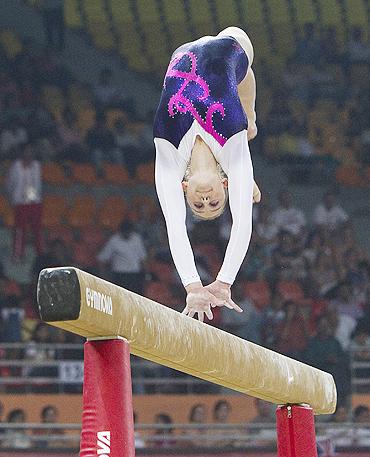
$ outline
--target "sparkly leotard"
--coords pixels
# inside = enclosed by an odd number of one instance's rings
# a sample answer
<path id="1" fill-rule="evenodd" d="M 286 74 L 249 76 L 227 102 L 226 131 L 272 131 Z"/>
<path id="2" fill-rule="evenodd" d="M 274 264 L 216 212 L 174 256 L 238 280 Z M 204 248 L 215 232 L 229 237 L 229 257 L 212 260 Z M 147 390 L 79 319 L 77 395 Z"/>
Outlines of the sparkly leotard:
<path id="1" fill-rule="evenodd" d="M 165 219 L 171 253 L 176 267 L 184 286 L 200 280 L 186 228 L 186 206 L 181 182 L 190 159 L 196 137 L 200 136 L 209 147 L 213 155 L 228 177 L 229 203 L 233 221 L 230 237 L 222 266 L 217 276 L 218 280 L 231 284 L 233 283 L 243 261 L 248 248 L 252 229 L 253 171 L 247 138 L 247 119 L 238 95 L 237 86 L 247 74 L 253 59 L 253 47 L 244 31 L 235 27 L 229 27 L 215 37 L 208 36 L 184 45 L 177 49 L 173 55 L 164 79 L 164 85 L 154 124 L 154 141 L 156 150 L 155 182 L 158 196 Z"/>
<path id="2" fill-rule="evenodd" d="M 237 86 L 244 78 L 248 69 L 248 58 L 242 47 L 233 37 L 218 36 L 216 37 L 204 37 L 194 42 L 185 44 L 176 50 L 173 55 L 166 74 L 162 93 L 154 123 L 154 137 L 168 139 L 175 147 L 179 147 L 180 142 L 195 120 L 199 123 L 201 127 L 215 138 L 220 145 L 224 145 L 227 140 L 236 133 L 247 128 L 247 120 L 237 92 Z"/>

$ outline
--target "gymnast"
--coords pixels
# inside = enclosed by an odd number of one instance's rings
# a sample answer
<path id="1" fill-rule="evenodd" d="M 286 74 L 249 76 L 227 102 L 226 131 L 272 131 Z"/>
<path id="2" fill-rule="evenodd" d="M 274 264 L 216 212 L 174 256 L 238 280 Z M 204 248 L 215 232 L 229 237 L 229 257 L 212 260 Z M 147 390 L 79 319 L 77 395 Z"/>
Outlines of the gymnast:
<path id="1" fill-rule="evenodd" d="M 244 31 L 236 27 L 228 27 L 216 36 L 206 36 L 179 47 L 173 54 L 166 73 L 161 97 L 154 121 L 154 141 L 156 149 L 155 183 L 160 204 L 165 218 L 171 252 L 176 267 L 187 293 L 186 306 L 183 312 L 191 317 L 197 315 L 202 322 L 205 314 L 209 320 L 213 318 L 211 307 L 224 306 L 242 313 L 242 309 L 231 299 L 231 287 L 247 252 L 252 230 L 252 203 L 260 201 L 261 194 L 253 178 L 253 168 L 248 143 L 257 133 L 255 107 L 256 86 L 254 74 L 251 67 L 253 60 L 253 49 L 250 39 Z M 223 263 L 215 281 L 204 287 L 197 271 L 185 224 L 186 216 L 186 200 L 191 210 L 198 218 L 210 220 L 222 215 L 228 198 L 232 217 L 232 228 Z"/>

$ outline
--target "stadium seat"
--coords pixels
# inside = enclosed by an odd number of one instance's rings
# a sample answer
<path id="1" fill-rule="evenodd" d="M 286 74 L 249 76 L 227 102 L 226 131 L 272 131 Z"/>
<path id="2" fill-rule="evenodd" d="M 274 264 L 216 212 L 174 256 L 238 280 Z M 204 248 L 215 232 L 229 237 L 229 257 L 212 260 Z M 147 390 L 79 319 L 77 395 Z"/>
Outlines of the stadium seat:
<path id="1" fill-rule="evenodd" d="M 102 203 L 99 210 L 99 217 L 100 223 L 103 228 L 111 231 L 115 231 L 127 215 L 127 205 L 125 201 L 122 197 L 118 196 L 112 196 L 106 198 Z"/>
<path id="2" fill-rule="evenodd" d="M 271 303 L 271 291 L 269 285 L 267 281 L 246 281 L 244 289 L 246 295 L 253 303 L 257 309 L 262 310 Z"/>
<path id="3" fill-rule="evenodd" d="M 173 267 L 167 263 L 162 262 L 154 260 L 149 263 L 148 268 L 147 268 L 150 273 L 155 276 L 156 280 L 162 283 L 166 284 L 170 284 L 174 282 L 174 277 L 175 279 Z"/>
<path id="4" fill-rule="evenodd" d="M 44 182 L 48 184 L 59 186 L 63 186 L 68 185 L 69 181 L 64 172 L 63 167 L 59 164 L 55 162 L 47 162 L 42 165 L 42 177 Z"/>
<path id="5" fill-rule="evenodd" d="M 17 35 L 13 32 L 9 30 L 4 30 L 0 32 L 0 43 L 2 46 L 6 54 L 9 58 L 13 59 L 22 52 L 23 47 L 21 42 Z"/>
<path id="6" fill-rule="evenodd" d="M 42 225 L 47 228 L 53 228 L 61 225 L 67 213 L 67 203 L 64 196 L 54 195 L 45 195 L 43 202 L 42 221 Z"/>
<path id="7" fill-rule="evenodd" d="M 86 195 L 76 197 L 74 201 L 67 214 L 67 222 L 74 228 L 81 228 L 90 225 L 95 222 L 96 210 L 96 203 L 94 197 Z"/>
<path id="8" fill-rule="evenodd" d="M 311 0 L 292 0 L 293 3 L 295 8 L 298 25 L 301 28 L 303 24 L 310 23 L 315 23 L 316 21 L 316 17 L 314 7 L 314 2 Z"/>
<path id="9" fill-rule="evenodd" d="M 112 184 L 119 185 L 127 185 L 131 184 L 131 180 L 129 176 L 126 168 L 121 165 L 116 164 L 112 164 L 106 163 L 104 166 L 104 171 L 105 181 L 106 181 Z"/>
<path id="10" fill-rule="evenodd" d="M 65 21 L 68 26 L 69 27 L 73 29 L 77 29 L 82 27 L 82 23 L 79 6 L 78 4 L 78 0 L 64 0 L 64 11 Z"/>
<path id="11" fill-rule="evenodd" d="M 155 281 L 152 281 L 147 284 L 145 288 L 144 295 L 150 299 L 165 305 L 170 306 L 174 304 L 174 300 L 172 295 L 167 285 L 163 283 Z"/>
<path id="12" fill-rule="evenodd" d="M 363 0 L 348 0 L 345 2 L 346 8 L 346 16 L 348 20 L 350 26 L 359 26 L 365 29 L 368 28 L 368 12 L 366 9 L 366 2 Z"/>
<path id="13" fill-rule="evenodd" d="M 96 186 L 100 184 L 101 180 L 97 177 L 95 167 L 90 164 L 75 164 L 71 164 L 72 177 L 73 181 L 77 183 L 82 184 L 89 186 Z"/>
<path id="14" fill-rule="evenodd" d="M 94 225 L 90 225 L 90 226 L 83 227 L 81 230 L 81 239 L 82 237 L 84 243 L 88 248 L 92 250 L 96 250 L 100 248 L 103 244 L 105 240 L 105 237 L 102 230 L 99 226 Z"/>
<path id="15" fill-rule="evenodd" d="M 216 12 L 219 22 L 221 29 L 234 25 L 240 24 L 240 19 L 237 12 L 235 2 L 226 2 L 223 0 L 216 0 L 215 4 Z"/>
<path id="16" fill-rule="evenodd" d="M 154 183 L 154 162 L 152 163 L 142 164 L 138 166 L 136 173 L 136 179 L 138 183 L 153 185 Z"/>
<path id="17" fill-rule="evenodd" d="M 345 165 L 345 164 L 338 167 L 336 171 L 336 181 L 340 184 L 350 187 L 361 187 L 366 185 L 366 181 L 359 173 L 357 164 L 349 165 Z"/>
<path id="18" fill-rule="evenodd" d="M 276 286 L 277 290 L 285 301 L 290 300 L 301 302 L 304 301 L 304 293 L 302 288 L 298 282 L 292 281 L 279 281 Z"/>

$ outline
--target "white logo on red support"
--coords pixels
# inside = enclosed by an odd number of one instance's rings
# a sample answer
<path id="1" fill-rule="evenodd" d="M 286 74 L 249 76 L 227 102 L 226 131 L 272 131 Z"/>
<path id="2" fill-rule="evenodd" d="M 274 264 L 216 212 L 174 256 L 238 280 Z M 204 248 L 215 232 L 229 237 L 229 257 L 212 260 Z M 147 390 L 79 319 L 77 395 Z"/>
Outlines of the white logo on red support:
<path id="1" fill-rule="evenodd" d="M 110 435 L 111 435 L 110 431 L 99 431 L 101 432 L 97 432 L 97 456 L 102 457 L 110 457 L 111 448 L 110 443 L 111 442 Z"/>

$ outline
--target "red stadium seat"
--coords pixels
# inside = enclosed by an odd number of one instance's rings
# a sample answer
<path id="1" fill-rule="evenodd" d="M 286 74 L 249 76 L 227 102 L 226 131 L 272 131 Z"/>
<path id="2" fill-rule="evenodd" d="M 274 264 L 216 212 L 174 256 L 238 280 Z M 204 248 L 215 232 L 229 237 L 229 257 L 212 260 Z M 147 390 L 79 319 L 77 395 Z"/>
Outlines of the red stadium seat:
<path id="1" fill-rule="evenodd" d="M 304 293 L 302 288 L 298 282 L 292 281 L 280 281 L 277 285 L 277 289 L 285 301 L 290 300 L 301 302 L 305 301 L 304 300 Z"/>
<path id="2" fill-rule="evenodd" d="M 247 296 L 260 311 L 270 304 L 271 300 L 271 291 L 268 283 L 265 281 L 258 280 L 260 281 L 249 281 L 245 283 L 245 293 Z"/>

